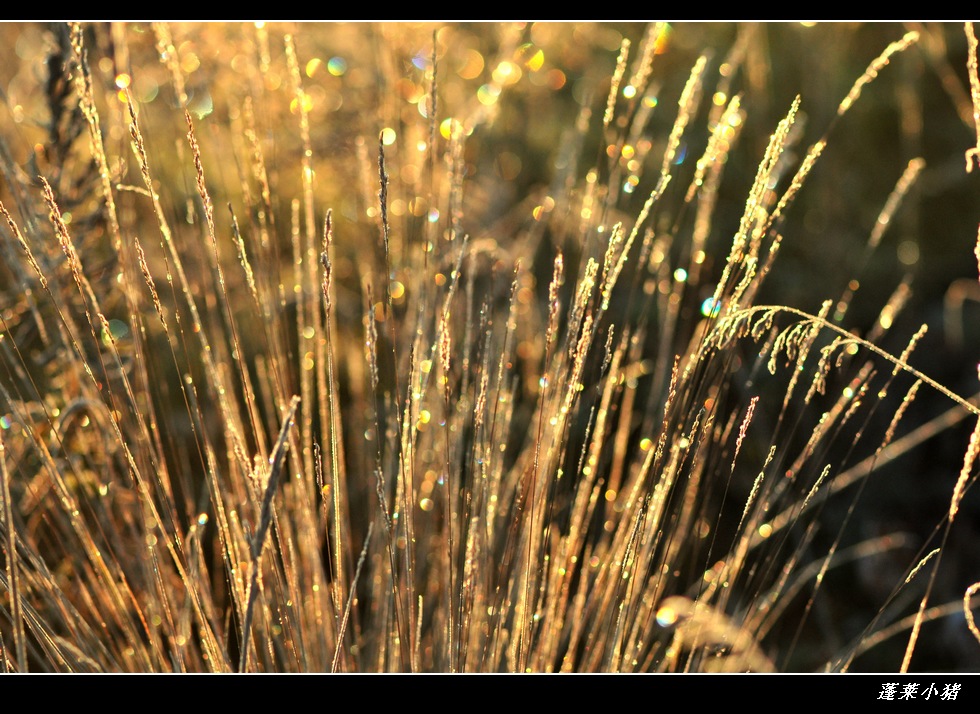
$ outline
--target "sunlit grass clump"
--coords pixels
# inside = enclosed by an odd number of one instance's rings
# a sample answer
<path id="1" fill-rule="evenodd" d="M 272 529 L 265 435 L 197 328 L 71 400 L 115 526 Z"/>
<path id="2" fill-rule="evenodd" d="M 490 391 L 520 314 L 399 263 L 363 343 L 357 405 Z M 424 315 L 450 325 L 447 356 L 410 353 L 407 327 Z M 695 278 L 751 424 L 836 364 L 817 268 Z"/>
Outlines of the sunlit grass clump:
<path id="1" fill-rule="evenodd" d="M 901 32 L 845 89 L 827 127 L 806 124 L 807 96 L 790 100 L 761 135 L 746 136 L 761 30 L 744 27 L 730 44 L 681 63 L 692 36 L 669 25 L 189 25 L 116 24 L 101 26 L 6 27 L 24 68 L 10 83 L 1 128 L 0 315 L 0 666 L 9 671 L 842 671 L 862 667 L 913 669 L 930 624 L 944 621 L 972 645 L 974 584 L 951 599 L 939 591 L 949 536 L 975 482 L 979 431 L 961 442 L 961 465 L 941 477 L 948 505 L 927 541 L 898 531 L 854 536 L 869 479 L 931 437 L 980 414 L 976 405 L 914 365 L 927 328 L 900 320 L 913 288 L 898 274 L 868 324 L 852 318 L 859 282 L 926 166 L 913 155 L 890 180 L 848 279 L 788 273 L 780 280 L 807 286 L 809 305 L 783 303 L 767 283 L 781 272 L 779 253 L 801 228 L 787 217 L 867 94 L 922 38 Z M 878 599 L 829 632 L 828 613 L 851 605 L 851 587 L 833 576 L 857 570 L 875 570 Z M 946 401 L 938 418 L 919 418 L 915 402 L 925 391 Z M 980 112 L 974 41 L 969 57 L 973 104 Z"/>

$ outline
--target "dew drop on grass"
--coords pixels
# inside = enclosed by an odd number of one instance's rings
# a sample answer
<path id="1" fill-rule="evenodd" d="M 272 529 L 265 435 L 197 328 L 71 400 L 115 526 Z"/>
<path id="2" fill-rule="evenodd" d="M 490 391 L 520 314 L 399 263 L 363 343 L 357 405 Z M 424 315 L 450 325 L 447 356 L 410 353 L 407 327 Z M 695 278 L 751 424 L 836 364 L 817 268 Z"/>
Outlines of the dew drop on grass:
<path id="1" fill-rule="evenodd" d="M 688 152 L 688 148 L 686 143 L 682 143 L 680 147 L 678 148 L 677 153 L 673 161 L 674 165 L 679 165 L 683 163 L 687 157 Z"/>
<path id="2" fill-rule="evenodd" d="M 709 297 L 704 300 L 701 306 L 701 314 L 706 317 L 710 317 L 712 318 L 717 317 L 720 312 L 721 305 L 720 301 L 716 300 L 712 297 Z"/>
<path id="3" fill-rule="evenodd" d="M 670 606 L 663 606 L 658 611 L 656 617 L 657 623 L 662 627 L 669 627 L 676 623 L 678 616 L 677 610 Z"/>
<path id="4" fill-rule="evenodd" d="M 345 59 L 335 55 L 328 60 L 327 65 L 328 72 L 335 77 L 341 77 L 347 70 L 348 65 Z"/>
<path id="5" fill-rule="evenodd" d="M 494 104 L 500 95 L 501 91 L 500 87 L 492 84 L 483 84 L 477 91 L 477 98 L 480 103 L 486 106 L 490 106 Z"/>

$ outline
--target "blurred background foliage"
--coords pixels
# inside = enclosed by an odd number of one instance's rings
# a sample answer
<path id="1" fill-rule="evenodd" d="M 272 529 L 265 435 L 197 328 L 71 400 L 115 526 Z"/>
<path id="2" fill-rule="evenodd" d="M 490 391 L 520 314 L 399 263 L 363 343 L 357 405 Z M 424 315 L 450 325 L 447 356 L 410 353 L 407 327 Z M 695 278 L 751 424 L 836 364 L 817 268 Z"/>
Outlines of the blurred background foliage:
<path id="1" fill-rule="evenodd" d="M 221 232 L 230 229 L 226 203 L 241 203 L 240 160 L 251 121 L 264 149 L 277 216 L 289 216 L 291 201 L 303 191 L 296 159 L 304 152 L 282 36 L 292 33 L 306 95 L 317 204 L 334 209 L 338 290 L 358 291 L 365 244 L 377 244 L 377 140 L 388 146 L 394 251 L 403 251 L 435 209 L 426 204 L 424 146 L 433 131 L 448 139 L 457 120 L 468 134 L 464 154 L 466 189 L 458 220 L 472 239 L 500 239 L 547 204 L 557 185 L 581 182 L 594 161 L 574 158 L 608 155 L 599 120 L 622 39 L 642 43 L 643 23 L 405 23 L 331 24 L 170 24 L 169 29 L 188 107 L 194 116 Z M 770 135 L 797 95 L 802 97 L 795 158 L 830 129 L 828 146 L 787 218 L 779 263 L 758 303 L 789 305 L 815 313 L 823 300 L 858 291 L 847 323 L 864 334 L 901 280 L 909 279 L 913 297 L 883 346 L 898 354 L 922 322 L 931 328 L 910 362 L 964 397 L 976 392 L 980 336 L 980 286 L 973 251 L 980 219 L 980 172 L 965 172 L 963 154 L 975 141 L 962 24 L 876 23 L 681 23 L 670 25 L 654 60 L 647 135 L 654 146 L 620 148 L 621 210 L 635 216 L 650 192 L 685 79 L 700 53 L 708 53 L 709 71 L 742 94 L 745 127 L 729 158 L 712 232 L 707 270 L 719 271 Z M 67 31 L 59 25 L 3 23 L 0 27 L 0 134 L 8 170 L 0 192 L 5 204 L 46 176 L 83 245 L 92 244 L 88 270 L 112 280 L 111 258 L 99 255 L 100 226 L 90 151 L 70 86 L 51 69 L 67 56 Z M 100 85 L 108 156 L 130 157 L 125 102 L 125 90 L 135 99 L 155 176 L 170 189 L 161 195 L 169 214 L 193 213 L 196 190 L 178 93 L 150 23 L 91 23 L 86 30 L 94 81 Z M 861 503 L 860 533 L 905 532 L 922 541 L 943 517 L 971 427 L 964 422 L 877 473 Z M 955 600 L 980 574 L 980 509 L 974 493 L 954 531 L 936 601 Z M 950 632 L 919 641 L 926 669 L 980 669 L 978 646 L 945 621 L 928 626 Z M 876 609 L 881 600 L 876 562 L 841 567 L 829 577 L 851 579 L 854 602 L 815 612 L 815 622 L 855 613 L 855 603 Z M 838 124 L 837 106 L 873 58 L 911 29 L 921 33 L 919 45 L 895 58 Z M 870 258 L 865 247 L 881 208 L 910 160 L 923 158 L 926 166 Z M 922 423 L 949 408 L 945 397 L 923 390 L 912 409 Z M 121 187 L 142 184 L 134 163 L 120 160 L 112 180 Z M 677 162 L 701 155 L 706 133 L 689 131 Z M 437 107 L 431 107 L 426 71 L 430 69 L 435 38 Z M 545 259 L 535 292 L 544 300 L 551 268 Z M 572 131 L 583 111 L 593 113 L 584 133 Z M 141 235 L 155 235 L 135 214 L 128 218 Z M 0 288 L 0 309 L 12 311 L 17 303 Z M 867 668 L 893 669 L 898 663 L 870 659 Z M 843 643 L 820 643 L 815 634 L 812 645 L 833 652 Z M 358 299 L 345 318 L 359 325 Z M 727 99 L 705 101 L 701 116 Z M 630 151 L 648 157 L 645 172 Z M 154 271 L 167 270 L 155 249 Z M 0 282 L 12 280 L 8 267 L 0 267 Z"/>

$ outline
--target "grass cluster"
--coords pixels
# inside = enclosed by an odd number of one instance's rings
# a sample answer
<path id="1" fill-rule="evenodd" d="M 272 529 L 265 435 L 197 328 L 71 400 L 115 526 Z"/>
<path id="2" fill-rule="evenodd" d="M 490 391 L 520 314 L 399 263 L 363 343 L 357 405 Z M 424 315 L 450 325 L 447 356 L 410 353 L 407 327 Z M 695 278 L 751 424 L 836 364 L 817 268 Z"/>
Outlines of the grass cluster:
<path id="1" fill-rule="evenodd" d="M 980 637 L 972 615 L 980 573 L 949 577 L 958 528 L 969 521 L 979 435 L 977 403 L 914 365 L 927 329 L 902 320 L 916 283 L 890 271 L 883 297 L 861 283 L 889 260 L 878 257 L 898 222 L 914 217 L 926 161 L 902 156 L 839 276 L 816 274 L 792 243 L 833 239 L 811 234 L 820 206 L 794 221 L 794 209 L 853 116 L 889 73 L 928 65 L 961 111 L 959 130 L 980 131 L 976 49 L 971 26 L 901 28 L 849 77 L 829 110 L 760 90 L 780 59 L 765 60 L 766 37 L 808 28 L 583 25 L 180 25 L 4 26 L 19 72 L 6 81 L 0 149 L 0 667 L 9 671 L 664 671 L 913 670 L 929 643 L 976 663 Z M 943 493 L 943 511 L 919 534 L 864 527 L 868 484 L 948 433 L 954 436 L 958 465 L 921 477 Z M 906 269 L 917 261 L 919 237 L 906 231 L 896 253 Z M 946 41 L 963 43 L 968 62 L 953 65 Z M 972 261 L 973 233 L 956 236 L 961 256 Z M 923 136 L 912 125 L 913 109 L 902 113 L 903 138 Z M 936 414 L 916 410 L 925 393 L 942 407 Z"/>

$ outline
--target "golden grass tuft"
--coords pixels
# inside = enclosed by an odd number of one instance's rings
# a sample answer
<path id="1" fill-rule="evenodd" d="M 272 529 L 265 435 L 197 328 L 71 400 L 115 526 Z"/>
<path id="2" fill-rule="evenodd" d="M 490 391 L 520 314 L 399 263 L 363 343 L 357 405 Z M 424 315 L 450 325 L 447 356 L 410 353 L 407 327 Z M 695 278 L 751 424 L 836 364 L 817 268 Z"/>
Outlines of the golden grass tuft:
<path id="1" fill-rule="evenodd" d="M 804 28 L 522 23 L 507 25 L 74 24 L 4 27 L 19 53 L 45 67 L 42 81 L 12 80 L 0 136 L 0 249 L 0 666 L 7 671 L 677 672 L 910 669 L 943 618 L 973 645 L 977 589 L 950 576 L 975 480 L 979 430 L 962 445 L 959 475 L 939 473 L 944 501 L 929 535 L 877 531 L 862 518 L 874 487 L 920 449 L 980 410 L 959 384 L 946 386 L 923 355 L 934 333 L 909 316 L 915 279 L 898 276 L 880 296 L 872 279 L 895 232 L 907 233 L 931 170 L 917 152 L 904 151 L 859 225 L 854 273 L 817 277 L 799 267 L 799 248 L 822 218 L 806 195 L 883 81 L 902 89 L 904 63 L 946 61 L 934 42 L 943 27 L 898 28 L 856 81 L 845 77 L 825 112 L 804 93 L 766 94 L 765 31 L 779 42 Z M 969 82 L 976 107 L 976 38 L 967 22 Z M 873 602 L 840 617 L 862 577 Z M 811 298 L 801 306 L 783 298 L 801 284 Z M 931 396 L 939 416 L 915 412 Z M 702 47 L 701 28 L 720 46 Z"/>

